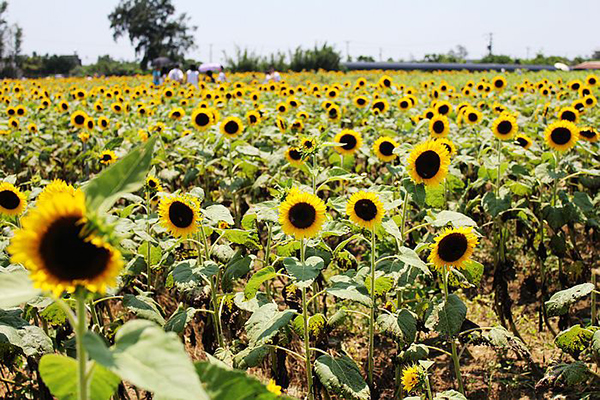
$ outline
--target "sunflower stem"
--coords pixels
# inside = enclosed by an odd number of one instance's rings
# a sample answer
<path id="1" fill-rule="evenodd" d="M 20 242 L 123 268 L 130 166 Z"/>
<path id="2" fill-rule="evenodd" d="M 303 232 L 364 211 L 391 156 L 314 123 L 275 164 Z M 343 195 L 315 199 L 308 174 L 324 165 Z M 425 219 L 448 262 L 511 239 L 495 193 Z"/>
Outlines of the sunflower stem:
<path id="1" fill-rule="evenodd" d="M 452 357 L 454 365 L 455 372 L 458 383 L 460 393 L 465 394 L 462 377 L 460 369 L 460 364 L 459 359 L 457 354 L 457 350 L 455 338 L 452 336 L 450 337 L 451 345 Z M 448 282 L 450 270 L 448 269 L 442 273 L 443 278 L 444 296 L 447 305 L 448 299 Z"/>
<path id="2" fill-rule="evenodd" d="M 376 240 L 375 231 L 374 227 L 371 231 L 371 284 L 370 290 L 372 303 L 371 306 L 369 322 L 369 342 L 368 365 L 368 379 L 371 390 L 373 390 L 373 381 L 374 359 L 374 336 L 375 314 L 376 307 L 375 288 L 375 268 L 376 264 L 375 260 L 376 246 Z"/>
<path id="3" fill-rule="evenodd" d="M 308 400 L 314 400 L 313 389 L 312 370 L 309 326 L 308 319 L 308 308 L 306 292 L 306 287 L 302 287 L 301 291 L 302 295 L 302 311 L 303 319 L 304 337 L 305 357 L 305 361 L 307 382 Z M 305 260 L 305 244 L 304 239 L 301 239 L 301 262 L 304 266 Z"/>
<path id="4" fill-rule="evenodd" d="M 218 276 L 215 284 L 215 277 L 210 276 L 210 280 L 211 298 L 211 303 L 213 311 L 211 315 L 212 316 L 215 333 L 218 341 L 219 347 L 224 348 L 224 342 L 221 331 L 220 320 L 219 308 L 217 296 L 218 280 Z M 200 230 L 199 228 L 205 253 L 206 261 L 210 261 L 210 253 L 207 240 L 206 235 L 204 231 L 204 227 L 201 223 Z M 198 258 L 198 262 L 201 262 L 202 254 L 199 244 L 197 243 Z"/>
<path id="5" fill-rule="evenodd" d="M 151 244 L 150 240 L 146 240 L 147 250 L 146 262 L 147 266 L 147 282 L 148 290 L 150 290 L 152 283 L 151 276 L 152 272 L 151 267 Z M 151 225 L 150 221 L 151 215 L 150 205 L 149 194 L 148 190 L 146 190 L 146 199 L 147 221 L 146 232 L 149 237 L 151 230 Z"/>
<path id="6" fill-rule="evenodd" d="M 595 323 L 597 319 L 597 306 L 596 291 L 594 290 L 591 295 L 591 325 L 595 325 Z M 591 283 L 593 284 L 594 288 L 595 290 L 596 288 L 596 282 L 597 278 L 596 277 L 595 271 L 596 270 L 592 269 L 591 274 Z"/>
<path id="7" fill-rule="evenodd" d="M 434 399 L 431 388 L 429 374 L 427 374 L 425 378 L 425 381 L 427 393 L 427 398 L 428 400 L 432 400 Z"/>
<path id="8" fill-rule="evenodd" d="M 78 366 L 78 371 L 77 375 L 78 379 L 78 386 L 79 400 L 88 400 L 87 390 L 86 367 L 87 357 L 83 343 L 83 338 L 86 333 L 87 328 L 86 324 L 85 289 L 79 288 L 75 294 L 76 298 L 77 306 L 76 342 Z"/>

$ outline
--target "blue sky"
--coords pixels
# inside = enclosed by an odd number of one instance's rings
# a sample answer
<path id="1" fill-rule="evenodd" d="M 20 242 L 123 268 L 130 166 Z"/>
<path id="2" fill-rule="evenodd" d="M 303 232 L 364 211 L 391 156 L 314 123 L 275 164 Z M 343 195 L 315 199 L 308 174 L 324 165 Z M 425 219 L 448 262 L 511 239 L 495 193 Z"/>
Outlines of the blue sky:
<path id="1" fill-rule="evenodd" d="M 209 62 L 211 42 L 213 62 L 223 61 L 223 51 L 233 54 L 236 45 L 263 54 L 328 41 L 344 54 L 348 45 L 350 56 L 369 55 L 375 57 L 400 59 L 422 58 L 426 53 L 446 52 L 460 43 L 468 49 L 470 59 L 486 54 L 487 34 L 492 31 L 494 37 L 494 53 L 523 58 L 542 50 L 547 54 L 571 57 L 591 54 L 594 49 L 600 49 L 597 20 L 600 13 L 600 0 L 506 0 L 498 1 L 476 0 L 372 0 L 368 1 L 342 0 L 303 0 L 299 1 L 269 0 L 221 0 L 215 1 L 173 0 L 178 12 L 187 12 L 198 29 L 195 33 L 197 48 L 191 49 L 186 56 Z M 107 17 L 119 0 L 9 0 L 8 19 L 24 28 L 24 52 L 79 54 L 85 64 L 95 61 L 98 55 L 108 54 L 119 59 L 135 59 L 134 49 L 126 39 L 114 42 Z"/>

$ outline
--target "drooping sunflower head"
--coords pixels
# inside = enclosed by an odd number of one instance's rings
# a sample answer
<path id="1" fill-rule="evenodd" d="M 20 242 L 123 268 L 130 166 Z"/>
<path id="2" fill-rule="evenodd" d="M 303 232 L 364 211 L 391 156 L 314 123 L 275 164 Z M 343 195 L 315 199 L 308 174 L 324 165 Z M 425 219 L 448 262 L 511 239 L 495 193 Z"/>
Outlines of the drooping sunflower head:
<path id="1" fill-rule="evenodd" d="M 408 171 L 415 184 L 423 183 L 428 186 L 434 186 L 440 183 L 446 177 L 450 161 L 450 156 L 448 151 L 444 145 L 438 141 L 427 141 L 416 146 L 408 157 L 407 164 Z"/>
<path id="2" fill-rule="evenodd" d="M 315 237 L 319 232 L 326 219 L 326 210 L 325 203 L 318 197 L 312 194 L 300 191 L 294 188 L 290 191 L 285 200 L 279 207 L 279 220 L 285 233 L 293 236 L 297 239 L 310 238 Z"/>
<path id="3" fill-rule="evenodd" d="M 436 237 L 431 245 L 431 252 L 429 256 L 429 260 L 437 270 L 448 270 L 452 267 L 459 269 L 463 268 L 465 263 L 470 259 L 479 240 L 474 233 L 472 227 L 461 227 L 459 228 L 448 228 L 440 235 Z"/>
<path id="4" fill-rule="evenodd" d="M 285 157 L 292 166 L 299 167 L 303 165 L 304 163 L 302 151 L 296 147 L 290 147 L 286 150 L 285 155 Z"/>
<path id="5" fill-rule="evenodd" d="M 364 191 L 359 191 L 351 196 L 346 207 L 346 212 L 352 222 L 366 229 L 372 229 L 382 221 L 384 210 L 383 205 L 377 194 Z"/>
<path id="6" fill-rule="evenodd" d="M 65 291 L 74 292 L 77 286 L 82 286 L 93 292 L 105 292 L 108 286 L 113 286 L 123 265 L 120 252 L 102 237 L 89 229 L 84 229 L 87 222 L 84 192 L 78 191 L 74 195 L 67 193 L 54 193 L 42 201 L 38 201 L 37 207 L 27 214 L 22 220 L 22 228 L 17 230 L 8 249 L 13 263 L 21 263 L 30 271 L 34 285 L 44 290 L 52 291 L 57 296 Z"/>
<path id="7" fill-rule="evenodd" d="M 553 123 L 548 126 L 545 131 L 545 140 L 549 147 L 559 151 L 565 151 L 571 149 L 576 143 L 579 137 L 579 129 L 573 122 L 562 120 Z"/>
<path id="8" fill-rule="evenodd" d="M 492 131 L 494 136 L 501 140 L 509 140 L 513 138 L 517 131 L 518 127 L 516 119 L 512 116 L 505 114 L 503 114 L 495 120 L 492 127 Z"/>
<path id="9" fill-rule="evenodd" d="M 244 127 L 239 117 L 231 116 L 224 119 L 221 123 L 220 128 L 220 132 L 225 136 L 229 138 L 234 138 L 240 135 L 244 131 Z"/>
<path id="10" fill-rule="evenodd" d="M 527 135 L 523 134 L 517 134 L 515 138 L 515 144 L 525 149 L 529 149 L 533 143 L 531 139 Z"/>
<path id="11" fill-rule="evenodd" d="M 13 184 L 6 182 L 0 182 L 0 215 L 4 215 L 15 216 L 19 215 L 25 210 L 27 203 L 25 195 L 17 188 Z"/>
<path id="12" fill-rule="evenodd" d="M 435 115 L 430 119 L 429 126 L 429 131 L 431 136 L 436 138 L 443 137 L 447 136 L 449 132 L 449 122 L 446 116 L 440 115 Z"/>
<path id="13" fill-rule="evenodd" d="M 381 161 L 388 162 L 392 161 L 398 157 L 394 152 L 394 150 L 399 144 L 393 139 L 389 137 L 385 136 L 386 137 L 381 137 L 374 142 L 373 147 L 373 151 L 376 155 Z"/>
<path id="14" fill-rule="evenodd" d="M 587 141 L 592 143 L 598 141 L 599 136 L 598 131 L 594 128 L 590 126 L 588 126 L 580 129 L 580 137 Z"/>
<path id="15" fill-rule="evenodd" d="M 198 203 L 195 198 L 185 195 L 175 196 L 163 197 L 160 202 L 159 209 L 160 218 L 162 225 L 166 227 L 171 234 L 178 237 L 187 237 L 194 234 L 198 228 L 198 224 L 201 219 Z"/>
<path id="16" fill-rule="evenodd" d="M 402 376 L 401 380 L 403 389 L 407 392 L 410 392 L 420 385 L 422 379 L 423 373 L 421 369 L 418 365 L 414 365 L 409 367 L 405 367 L 402 372 Z"/>
<path id="17" fill-rule="evenodd" d="M 67 193 L 74 197 L 77 191 L 78 193 L 78 189 L 76 189 L 71 185 L 60 179 L 56 179 L 46 185 L 42 191 L 38 196 L 36 201 L 39 203 L 43 202 L 50 198 L 59 193 Z"/>
<path id="18" fill-rule="evenodd" d="M 450 157 L 454 156 L 457 152 L 456 146 L 455 146 L 453 142 L 446 138 L 440 138 L 435 140 L 439 142 L 440 143 L 448 150 Z"/>
<path id="19" fill-rule="evenodd" d="M 337 134 L 334 138 L 334 142 L 341 144 L 335 147 L 336 151 L 342 154 L 346 155 L 350 155 L 354 153 L 359 150 L 362 145 L 363 141 L 362 136 L 359 132 L 353 130 L 345 129 Z"/>
<path id="20" fill-rule="evenodd" d="M 116 154 L 113 151 L 109 150 L 104 150 L 99 156 L 99 162 L 105 165 L 108 165 L 113 163 L 116 162 L 117 158 Z"/>

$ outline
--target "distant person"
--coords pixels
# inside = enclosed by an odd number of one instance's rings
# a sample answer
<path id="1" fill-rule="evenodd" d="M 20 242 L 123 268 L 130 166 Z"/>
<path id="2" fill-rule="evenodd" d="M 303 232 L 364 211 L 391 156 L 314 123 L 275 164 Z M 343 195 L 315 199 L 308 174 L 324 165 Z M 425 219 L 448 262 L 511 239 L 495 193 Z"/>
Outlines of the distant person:
<path id="1" fill-rule="evenodd" d="M 212 70 L 207 70 L 206 73 L 205 81 L 213 83 L 215 83 L 215 79 L 214 79 Z"/>
<path id="2" fill-rule="evenodd" d="M 199 72 L 196 66 L 192 64 L 186 72 L 186 75 L 187 83 L 193 85 L 197 88 L 198 87 L 199 77 Z"/>
<path id="3" fill-rule="evenodd" d="M 155 66 L 152 72 L 152 75 L 153 83 L 156 87 L 157 86 L 161 84 L 161 69 L 157 66 Z"/>
<path id="4" fill-rule="evenodd" d="M 175 64 L 173 68 L 169 71 L 168 76 L 168 77 L 171 81 L 175 81 L 181 83 L 183 83 L 184 77 L 183 71 L 179 68 L 179 64 Z"/>
<path id="5" fill-rule="evenodd" d="M 267 83 L 271 81 L 276 82 L 280 82 L 281 78 L 280 74 L 272 67 L 270 67 L 266 74 L 264 83 Z"/>
<path id="6" fill-rule="evenodd" d="M 228 81 L 226 76 L 224 72 L 224 67 L 221 65 L 219 68 L 219 74 L 217 78 L 217 81 L 222 82 L 226 82 Z"/>

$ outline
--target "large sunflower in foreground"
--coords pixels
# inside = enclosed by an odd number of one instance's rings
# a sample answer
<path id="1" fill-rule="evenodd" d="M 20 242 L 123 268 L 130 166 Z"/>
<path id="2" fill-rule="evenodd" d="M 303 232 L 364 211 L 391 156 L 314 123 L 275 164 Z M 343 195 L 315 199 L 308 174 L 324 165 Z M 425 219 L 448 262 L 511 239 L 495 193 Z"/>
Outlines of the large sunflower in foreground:
<path id="1" fill-rule="evenodd" d="M 178 237 L 187 237 L 194 234 L 198 228 L 198 223 L 201 218 L 197 201 L 193 197 L 187 196 L 172 196 L 170 197 L 164 197 L 161 201 L 159 207 L 159 214 L 162 225 L 166 227 L 171 234 Z"/>
<path id="2" fill-rule="evenodd" d="M 65 193 L 75 196 L 75 194 L 78 190 L 71 185 L 60 179 L 56 179 L 46 185 L 42 191 L 38 196 L 36 200 L 39 203 L 47 200 L 55 195 L 59 193 Z"/>
<path id="3" fill-rule="evenodd" d="M 84 194 L 79 190 L 74 196 L 68 193 L 57 193 L 38 203 L 36 208 L 27 214 L 22 220 L 22 228 L 17 230 L 8 248 L 12 262 L 23 264 L 31 273 L 31 277 L 36 287 L 51 291 L 58 296 L 64 291 L 73 292 L 77 286 L 83 286 L 94 292 L 105 292 L 107 287 L 114 285 L 123 265 L 121 253 L 101 237 L 83 228 L 87 221 Z"/>
<path id="4" fill-rule="evenodd" d="M 372 229 L 382 221 L 384 210 L 383 205 L 377 194 L 364 191 L 360 191 L 352 195 L 346 206 L 346 212 L 352 222 L 366 229 Z"/>
<path id="5" fill-rule="evenodd" d="M 459 228 L 447 228 L 442 234 L 437 236 L 431 246 L 431 252 L 429 256 L 429 261 L 439 270 L 448 270 L 452 267 L 459 269 L 463 268 L 464 264 L 470 259 L 478 242 L 477 238 L 473 232 L 471 227 L 461 227 Z"/>
<path id="6" fill-rule="evenodd" d="M 292 189 L 283 203 L 279 206 L 279 220 L 282 226 L 284 233 L 294 236 L 296 239 L 311 238 L 317 235 L 326 219 L 326 207 L 324 202 L 318 197 L 312 194 L 300 191 L 296 189 Z"/>
<path id="7" fill-rule="evenodd" d="M 427 141 L 416 146 L 408 157 L 407 164 L 408 172 L 415 183 L 423 183 L 428 186 L 434 186 L 440 183 L 446 177 L 450 160 L 450 156 L 446 147 L 438 141 Z"/>
<path id="8" fill-rule="evenodd" d="M 378 139 L 374 142 L 373 146 L 373 150 L 376 155 L 381 161 L 388 162 L 392 161 L 397 158 L 397 155 L 393 152 L 396 147 L 398 147 L 398 143 L 393 139 L 389 137 L 385 136 Z"/>
<path id="9" fill-rule="evenodd" d="M 0 182 L 0 216 L 1 214 L 13 216 L 20 215 L 24 210 L 27 204 L 25 195 L 18 190 L 13 184 L 6 182 Z"/>
<path id="10" fill-rule="evenodd" d="M 344 155 L 350 155 L 354 153 L 359 150 L 362 145 L 363 141 L 362 137 L 360 133 L 353 130 L 345 129 L 337 134 L 334 138 L 334 142 L 341 144 L 335 147 L 336 151 Z"/>
<path id="11" fill-rule="evenodd" d="M 544 136 L 549 147 L 559 151 L 566 151 L 573 147 L 576 143 L 579 137 L 579 128 L 574 123 L 564 120 L 558 121 L 551 124 L 546 128 Z"/>

